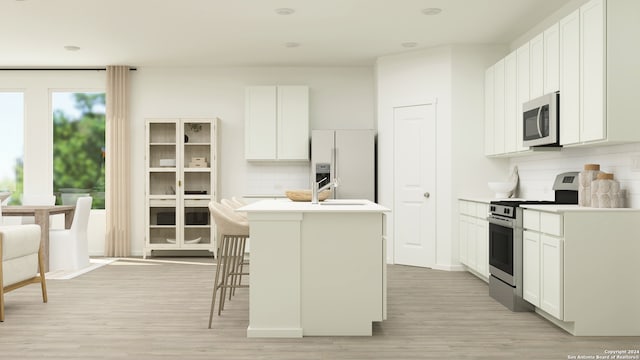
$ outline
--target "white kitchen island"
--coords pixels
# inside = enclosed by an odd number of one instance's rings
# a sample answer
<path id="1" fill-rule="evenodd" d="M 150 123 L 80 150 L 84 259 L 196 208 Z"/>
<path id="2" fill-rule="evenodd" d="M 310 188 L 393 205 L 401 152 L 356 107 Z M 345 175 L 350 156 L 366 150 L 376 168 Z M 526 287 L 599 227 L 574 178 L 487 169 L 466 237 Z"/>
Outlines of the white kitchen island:
<path id="1" fill-rule="evenodd" d="M 250 322 L 247 331 L 247 337 L 355 336 L 370 336 L 372 332 L 372 322 L 385 320 L 386 316 L 386 275 L 384 215 L 389 209 L 366 200 L 328 200 L 319 204 L 281 200 L 263 200 L 238 209 L 248 214 L 250 226 L 251 253 L 250 258 Z"/>

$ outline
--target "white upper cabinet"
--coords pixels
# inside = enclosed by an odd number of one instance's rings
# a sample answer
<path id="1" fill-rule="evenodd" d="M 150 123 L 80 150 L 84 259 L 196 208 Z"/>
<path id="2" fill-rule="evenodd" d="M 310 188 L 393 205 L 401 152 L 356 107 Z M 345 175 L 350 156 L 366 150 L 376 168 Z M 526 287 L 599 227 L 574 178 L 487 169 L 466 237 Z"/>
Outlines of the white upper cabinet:
<path id="1" fill-rule="evenodd" d="M 250 160 L 309 160 L 309 98 L 307 86 L 252 86 L 246 88 L 245 96 L 245 159 Z"/>
<path id="2" fill-rule="evenodd" d="M 517 129 L 517 124 L 521 118 L 522 107 L 518 106 L 517 91 L 518 84 L 517 81 L 517 56 L 515 50 L 504 59 L 505 76 L 504 95 L 505 108 L 504 123 L 504 153 L 511 153 L 517 151 L 517 140 L 518 136 Z"/>
<path id="3" fill-rule="evenodd" d="M 517 94 L 516 109 L 517 113 L 516 130 L 516 141 L 517 151 L 525 151 L 529 149 L 523 145 L 523 129 L 522 112 L 524 103 L 530 100 L 530 65 L 529 67 L 530 59 L 529 42 L 517 49 L 516 55 L 517 59 Z"/>
<path id="4" fill-rule="evenodd" d="M 580 142 L 580 48 L 580 11 L 576 10 L 571 14 L 560 21 L 559 25 L 560 33 L 560 94 L 561 98 L 560 115 L 560 144 L 570 144 Z"/>
<path id="5" fill-rule="evenodd" d="M 245 158 L 253 160 L 262 159 L 276 159 L 277 123 L 277 105 L 276 98 L 277 94 L 275 86 L 253 86 L 246 88 L 245 97 Z"/>
<path id="6" fill-rule="evenodd" d="M 559 26 L 557 23 L 544 31 L 543 36 L 544 48 L 543 53 L 544 59 L 543 70 L 544 74 L 543 87 L 543 94 L 555 92 L 559 90 L 559 81 L 560 77 L 559 72 L 559 63 L 560 59 L 559 48 Z"/>
<path id="7" fill-rule="evenodd" d="M 576 146 L 640 142 L 640 121 L 635 120 L 634 115 L 637 111 L 637 88 L 640 83 L 640 72 L 637 67 L 640 62 L 640 50 L 630 44 L 637 42 L 640 26 L 637 16 L 640 11 L 640 1 L 591 0 L 516 50 L 516 77 L 515 105 L 517 112 L 515 139 L 510 138 L 513 131 L 510 121 L 514 108 L 513 101 L 513 52 L 490 68 L 494 73 L 493 78 L 487 75 L 486 92 L 486 104 L 493 104 L 493 108 L 486 111 L 485 116 L 487 142 L 486 155 L 504 155 L 527 150 L 522 144 L 522 103 L 551 92 L 560 91 L 560 144 L 564 146 Z M 491 152 L 487 150 L 490 143 L 494 145 Z"/>
<path id="8" fill-rule="evenodd" d="M 582 121 L 580 132 L 580 142 L 586 142 L 604 139 L 606 135 L 605 130 L 605 57 L 604 47 L 605 43 L 605 8 L 602 0 L 595 0 L 583 5 L 580 9 L 580 77 L 581 81 L 580 112 Z M 621 121 L 621 119 L 610 119 L 614 121 Z M 622 121 L 632 121 L 630 118 Z"/>
<path id="9" fill-rule="evenodd" d="M 543 85 L 544 81 L 544 47 L 543 34 L 541 33 L 529 42 L 530 63 L 530 76 L 529 80 L 530 88 L 530 97 L 531 99 L 542 96 L 544 93 L 544 89 Z"/>
<path id="10" fill-rule="evenodd" d="M 309 94 L 307 86 L 279 86 L 277 90 L 277 120 L 277 158 L 281 160 L 309 160 Z"/>
<path id="11" fill-rule="evenodd" d="M 484 144 L 485 150 L 485 155 L 495 155 L 494 146 L 494 136 L 493 132 L 494 126 L 494 67 L 492 66 L 487 69 L 485 73 L 485 122 L 484 126 L 485 130 Z"/>
<path id="12" fill-rule="evenodd" d="M 497 62 L 494 66 L 494 139 L 493 137 L 494 145 L 494 151 L 497 155 L 505 152 L 505 63 L 504 59 Z"/>

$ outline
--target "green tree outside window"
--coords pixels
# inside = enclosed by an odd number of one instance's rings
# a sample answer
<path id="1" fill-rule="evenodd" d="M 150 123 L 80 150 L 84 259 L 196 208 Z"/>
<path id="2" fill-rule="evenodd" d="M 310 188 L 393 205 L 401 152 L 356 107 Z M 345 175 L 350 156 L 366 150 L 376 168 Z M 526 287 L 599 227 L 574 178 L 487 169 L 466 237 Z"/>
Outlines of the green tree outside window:
<path id="1" fill-rule="evenodd" d="M 57 106 L 54 99 L 53 120 L 53 171 L 54 189 L 57 199 L 56 204 L 75 202 L 75 198 L 82 194 L 90 194 L 93 198 L 93 209 L 104 209 L 105 201 L 105 93 L 71 93 L 76 113 Z"/>

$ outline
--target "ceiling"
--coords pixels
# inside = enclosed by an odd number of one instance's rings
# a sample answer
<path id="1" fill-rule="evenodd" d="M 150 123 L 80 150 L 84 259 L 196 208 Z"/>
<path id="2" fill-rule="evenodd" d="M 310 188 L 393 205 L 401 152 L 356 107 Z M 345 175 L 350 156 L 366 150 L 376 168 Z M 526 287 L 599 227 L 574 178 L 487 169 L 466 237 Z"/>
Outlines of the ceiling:
<path id="1" fill-rule="evenodd" d="M 0 67 L 76 67 L 124 64 L 135 66 L 357 66 L 373 64 L 376 57 L 446 44 L 483 44 L 510 43 L 570 0 L 101 0 L 0 0 Z M 443 9 L 439 15 L 425 15 L 421 10 L 435 7 Z M 292 15 L 279 15 L 274 11 L 279 8 L 295 9 Z M 402 42 L 416 42 L 415 48 L 404 48 Z M 64 46 L 80 46 L 78 51 L 67 51 Z M 299 43 L 298 47 L 286 47 L 289 42 Z"/>

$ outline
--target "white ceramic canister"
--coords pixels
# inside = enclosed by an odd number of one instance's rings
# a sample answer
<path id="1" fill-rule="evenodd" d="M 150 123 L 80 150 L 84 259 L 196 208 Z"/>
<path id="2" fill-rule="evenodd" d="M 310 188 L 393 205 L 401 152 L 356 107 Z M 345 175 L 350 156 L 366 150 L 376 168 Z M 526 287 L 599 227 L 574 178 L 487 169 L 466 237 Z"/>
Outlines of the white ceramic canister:
<path id="1" fill-rule="evenodd" d="M 613 179 L 613 174 L 605 173 L 599 173 L 595 181 L 592 182 L 591 191 L 592 194 L 591 199 L 591 206 L 602 208 L 613 208 L 623 206 L 620 202 L 621 198 L 619 183 Z"/>
<path id="2" fill-rule="evenodd" d="M 598 207 L 591 204 L 592 197 L 592 193 L 591 189 L 592 183 L 596 179 L 598 174 L 601 173 L 599 164 L 584 164 L 584 170 L 579 173 L 578 200 L 578 205 L 587 207 L 591 206 Z"/>

